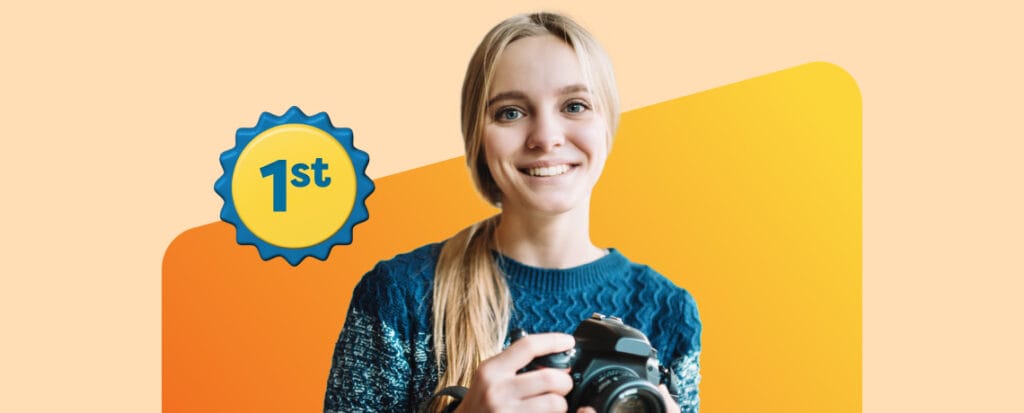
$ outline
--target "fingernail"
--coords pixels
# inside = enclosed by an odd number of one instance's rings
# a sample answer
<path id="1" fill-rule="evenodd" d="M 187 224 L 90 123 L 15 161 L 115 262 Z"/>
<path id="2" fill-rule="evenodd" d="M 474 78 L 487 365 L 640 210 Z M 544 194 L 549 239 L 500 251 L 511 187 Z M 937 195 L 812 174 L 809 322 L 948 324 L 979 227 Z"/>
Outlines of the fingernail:
<path id="1" fill-rule="evenodd" d="M 563 345 L 567 347 L 572 347 L 575 343 L 575 339 L 573 336 L 569 335 L 564 335 L 563 338 Z"/>

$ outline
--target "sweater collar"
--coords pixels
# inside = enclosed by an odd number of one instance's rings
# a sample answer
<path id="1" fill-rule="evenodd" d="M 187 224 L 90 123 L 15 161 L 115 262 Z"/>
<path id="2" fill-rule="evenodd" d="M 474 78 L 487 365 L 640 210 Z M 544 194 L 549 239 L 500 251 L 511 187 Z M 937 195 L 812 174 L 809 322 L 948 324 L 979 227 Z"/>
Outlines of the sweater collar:
<path id="1" fill-rule="evenodd" d="M 577 289 L 608 282 L 626 272 L 628 265 L 628 260 L 617 250 L 610 247 L 608 254 L 592 262 L 566 269 L 552 269 L 529 266 L 499 253 L 494 251 L 494 258 L 510 283 L 522 288 L 539 292 L 552 291 L 556 292 Z"/>

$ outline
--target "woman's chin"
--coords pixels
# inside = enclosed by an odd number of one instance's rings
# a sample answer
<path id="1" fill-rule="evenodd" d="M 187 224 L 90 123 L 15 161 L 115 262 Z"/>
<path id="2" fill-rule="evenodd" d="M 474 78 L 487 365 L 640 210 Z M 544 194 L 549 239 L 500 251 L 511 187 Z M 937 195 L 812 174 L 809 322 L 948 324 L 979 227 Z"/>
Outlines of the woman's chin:
<path id="1" fill-rule="evenodd" d="M 572 212 L 584 204 L 584 203 L 562 197 L 553 199 L 535 199 L 525 204 L 523 208 L 524 212 L 542 215 L 558 215 Z"/>

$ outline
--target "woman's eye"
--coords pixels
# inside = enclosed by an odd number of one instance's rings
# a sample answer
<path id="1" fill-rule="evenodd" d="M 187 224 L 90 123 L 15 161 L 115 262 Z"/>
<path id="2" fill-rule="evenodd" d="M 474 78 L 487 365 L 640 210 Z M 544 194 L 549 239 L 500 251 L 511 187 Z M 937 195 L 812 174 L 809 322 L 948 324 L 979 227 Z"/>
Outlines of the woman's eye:
<path id="1" fill-rule="evenodd" d="M 572 102 L 567 105 L 565 110 L 570 113 L 582 113 L 587 109 L 586 105 L 580 102 Z"/>
<path id="2" fill-rule="evenodd" d="M 519 119 L 524 115 L 520 110 L 513 108 L 506 108 L 499 111 L 496 116 L 498 120 L 505 121 L 511 121 Z"/>

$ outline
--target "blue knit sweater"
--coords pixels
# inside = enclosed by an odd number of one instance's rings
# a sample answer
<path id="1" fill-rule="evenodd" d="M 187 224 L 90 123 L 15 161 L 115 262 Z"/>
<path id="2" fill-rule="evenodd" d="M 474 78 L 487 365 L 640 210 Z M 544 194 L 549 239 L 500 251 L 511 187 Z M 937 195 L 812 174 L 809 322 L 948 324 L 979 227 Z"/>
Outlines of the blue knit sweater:
<path id="1" fill-rule="evenodd" d="M 362 278 L 355 288 L 345 322 L 336 345 L 325 398 L 324 412 L 413 412 L 422 400 L 429 398 L 437 383 L 438 374 L 434 358 L 431 317 L 433 276 L 441 244 L 431 244 L 380 263 Z M 509 329 L 520 328 L 532 333 L 556 331 L 571 334 L 578 324 L 595 312 L 619 317 L 648 336 L 663 365 L 669 365 L 680 381 L 681 396 L 678 400 L 683 412 L 697 412 L 699 405 L 698 389 L 701 323 L 692 296 L 647 266 L 632 263 L 614 248 L 609 254 L 593 262 L 569 269 L 545 269 L 528 266 L 496 253 L 496 258 L 507 279 L 514 307 Z"/>

